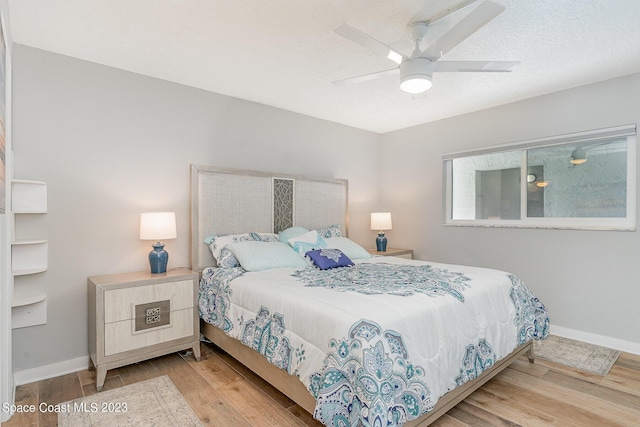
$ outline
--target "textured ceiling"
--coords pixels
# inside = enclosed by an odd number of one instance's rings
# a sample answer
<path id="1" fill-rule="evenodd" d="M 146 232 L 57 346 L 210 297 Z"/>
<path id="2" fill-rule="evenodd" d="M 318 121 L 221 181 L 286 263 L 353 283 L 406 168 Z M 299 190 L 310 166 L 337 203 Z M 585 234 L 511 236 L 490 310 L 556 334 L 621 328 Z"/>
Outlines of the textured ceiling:
<path id="1" fill-rule="evenodd" d="M 507 7 L 503 13 L 445 55 L 442 60 L 513 60 L 522 62 L 512 73 L 435 73 L 432 90 L 416 98 L 399 91 L 398 76 L 388 76 L 355 85 L 337 86 L 331 81 L 391 68 L 392 62 L 334 33 L 333 29 L 345 22 L 409 55 L 413 47 L 406 35 L 407 23 L 427 19 L 457 4 L 460 0 L 134 0 L 9 0 L 10 16 L 14 42 L 106 65 L 381 133 L 607 79 L 640 72 L 640 0 L 492 0 Z M 478 2 L 435 23 L 427 39 L 432 40 L 474 8 Z"/>

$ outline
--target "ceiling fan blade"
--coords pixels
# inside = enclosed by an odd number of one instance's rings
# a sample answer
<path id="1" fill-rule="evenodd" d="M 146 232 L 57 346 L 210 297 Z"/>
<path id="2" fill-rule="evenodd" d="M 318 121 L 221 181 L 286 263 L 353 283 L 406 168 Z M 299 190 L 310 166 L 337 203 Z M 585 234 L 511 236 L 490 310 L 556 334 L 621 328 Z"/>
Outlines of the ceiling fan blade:
<path id="1" fill-rule="evenodd" d="M 435 61 L 481 28 L 505 10 L 505 7 L 489 1 L 485 1 L 456 24 L 450 30 L 437 40 L 420 55 Z"/>
<path id="2" fill-rule="evenodd" d="M 435 68 L 434 71 L 441 72 L 510 72 L 516 66 L 521 63 L 518 61 L 438 61 L 434 63 Z"/>
<path id="3" fill-rule="evenodd" d="M 376 72 L 349 78 L 333 81 L 333 84 L 340 85 L 345 85 L 361 83 L 367 81 L 373 80 L 383 76 L 388 75 L 396 74 L 399 72 L 399 68 L 397 67 L 392 69 Z"/>
<path id="4" fill-rule="evenodd" d="M 343 37 L 368 48 L 379 55 L 384 56 L 398 64 L 400 64 L 406 56 L 388 46 L 380 41 L 357 29 L 345 23 L 343 23 L 334 30 L 335 33 Z"/>
<path id="5" fill-rule="evenodd" d="M 421 19 L 413 19 L 411 22 L 422 21 L 429 25 L 434 23 L 448 16 L 449 15 L 454 13 L 480 0 L 466 0 L 461 2 L 457 5 L 452 7 L 444 10 L 436 15 L 434 15 L 425 20 Z"/>

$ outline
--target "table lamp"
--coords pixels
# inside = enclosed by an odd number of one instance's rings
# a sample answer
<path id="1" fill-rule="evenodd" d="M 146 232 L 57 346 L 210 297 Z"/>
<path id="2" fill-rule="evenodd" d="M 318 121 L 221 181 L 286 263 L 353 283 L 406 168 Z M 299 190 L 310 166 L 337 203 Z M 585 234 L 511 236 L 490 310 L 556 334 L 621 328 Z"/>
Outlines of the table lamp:
<path id="1" fill-rule="evenodd" d="M 156 243 L 152 245 L 153 249 L 149 254 L 150 269 L 152 274 L 166 273 L 168 258 L 168 254 L 164 249 L 164 244 L 159 241 L 161 240 L 177 238 L 175 212 L 154 212 L 150 213 L 141 213 L 140 220 L 140 240 L 156 240 Z"/>
<path id="2" fill-rule="evenodd" d="M 377 251 L 382 252 L 386 251 L 387 243 L 387 239 L 385 235 L 384 230 L 392 230 L 392 221 L 390 212 L 380 212 L 378 213 L 371 213 L 371 230 L 378 230 L 378 235 L 376 239 L 376 247 Z"/>

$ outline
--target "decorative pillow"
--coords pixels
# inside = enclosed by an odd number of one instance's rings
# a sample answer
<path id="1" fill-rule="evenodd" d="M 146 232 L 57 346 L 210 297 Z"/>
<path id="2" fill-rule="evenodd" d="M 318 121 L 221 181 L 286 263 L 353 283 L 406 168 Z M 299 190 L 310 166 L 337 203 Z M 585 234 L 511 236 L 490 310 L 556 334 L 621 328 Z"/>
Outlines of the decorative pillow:
<path id="1" fill-rule="evenodd" d="M 217 266 L 221 268 L 230 268 L 239 266 L 238 259 L 228 250 L 227 246 L 233 242 L 248 241 L 277 242 L 278 240 L 278 235 L 273 233 L 260 233 L 250 232 L 252 233 L 234 234 L 220 234 L 207 237 L 204 242 L 208 245 L 215 260 L 216 258 Z"/>
<path id="2" fill-rule="evenodd" d="M 306 252 L 306 255 L 313 263 L 317 267 L 322 270 L 325 270 L 338 267 L 343 267 L 355 265 L 352 260 L 347 257 L 343 252 L 338 249 L 318 249 Z"/>
<path id="3" fill-rule="evenodd" d="M 324 238 L 341 237 L 343 237 L 341 230 L 341 225 L 339 224 L 335 224 L 324 228 L 317 230 L 320 235 Z"/>
<path id="4" fill-rule="evenodd" d="M 325 239 L 327 249 L 328 248 L 332 248 L 339 249 L 352 260 L 361 259 L 368 259 L 372 257 L 366 250 L 359 245 L 353 241 L 345 237 L 334 237 Z"/>
<path id="5" fill-rule="evenodd" d="M 278 268 L 302 268 L 308 266 L 303 257 L 292 249 L 289 245 L 279 242 L 245 241 L 228 244 L 228 249 L 236 257 L 243 269 L 250 272 Z"/>
<path id="6" fill-rule="evenodd" d="M 319 235 L 317 231 L 313 230 L 294 238 L 288 240 L 293 249 L 303 256 L 309 251 L 316 249 L 323 248 L 327 247 L 325 242 L 323 238 Z"/>
<path id="7" fill-rule="evenodd" d="M 284 230 L 280 231 L 279 236 L 279 241 L 288 244 L 290 239 L 298 237 L 310 231 L 306 228 L 302 227 L 291 227 Z"/>

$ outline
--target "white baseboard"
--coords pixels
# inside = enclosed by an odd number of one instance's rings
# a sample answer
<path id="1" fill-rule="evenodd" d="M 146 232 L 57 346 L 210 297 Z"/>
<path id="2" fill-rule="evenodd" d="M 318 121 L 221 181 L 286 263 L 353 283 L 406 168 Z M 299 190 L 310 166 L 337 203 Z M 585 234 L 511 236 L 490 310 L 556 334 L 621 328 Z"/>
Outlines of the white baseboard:
<path id="1" fill-rule="evenodd" d="M 550 332 L 555 335 L 588 343 L 598 345 L 625 352 L 640 355 L 640 343 L 632 342 L 604 336 L 585 332 L 553 325 L 551 325 Z"/>
<path id="2" fill-rule="evenodd" d="M 87 356 L 77 358 L 39 367 L 14 372 L 14 379 L 16 386 L 52 378 L 70 373 L 78 372 L 88 369 L 90 358 Z"/>

